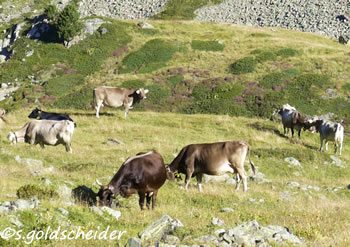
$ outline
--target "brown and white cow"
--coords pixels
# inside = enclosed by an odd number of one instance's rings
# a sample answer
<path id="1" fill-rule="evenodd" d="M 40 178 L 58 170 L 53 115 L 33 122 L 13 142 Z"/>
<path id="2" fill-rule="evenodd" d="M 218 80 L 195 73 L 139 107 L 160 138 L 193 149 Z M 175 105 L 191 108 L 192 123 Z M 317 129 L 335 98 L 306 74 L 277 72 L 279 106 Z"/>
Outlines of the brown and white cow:
<path id="1" fill-rule="evenodd" d="M 298 136 L 300 139 L 300 135 L 302 128 L 305 128 L 306 118 L 293 107 L 288 104 L 286 104 L 282 106 L 282 108 L 277 113 L 281 115 L 284 132 L 284 136 L 288 133 L 288 129 L 290 128 L 292 133 L 292 138 L 294 135 L 294 130 L 295 128 L 298 132 Z"/>
<path id="2" fill-rule="evenodd" d="M 32 120 L 26 124 L 18 131 L 9 133 L 8 139 L 15 144 L 18 142 L 25 142 L 31 144 L 39 144 L 43 149 L 45 145 L 51 145 L 55 146 L 61 144 L 65 145 L 67 152 L 72 152 L 71 145 L 72 136 L 74 132 L 74 122 L 67 120 L 60 121 L 50 120 Z"/>
<path id="3" fill-rule="evenodd" d="M 336 154 L 338 146 L 339 146 L 339 155 L 341 155 L 342 151 L 343 142 L 344 136 L 344 128 L 341 123 L 335 123 L 330 121 L 324 120 L 313 120 L 315 121 L 310 120 L 307 124 L 307 128 L 309 128 L 315 126 L 316 130 L 316 131 L 320 133 L 320 150 L 322 153 L 323 149 L 323 140 L 325 140 L 326 150 L 327 152 L 328 150 L 328 141 L 332 141 L 334 142 L 335 150 L 335 154 Z"/>
<path id="4" fill-rule="evenodd" d="M 113 194 L 116 198 L 119 195 L 126 198 L 130 197 L 133 193 L 138 193 L 139 197 L 139 205 L 142 211 L 143 210 L 145 197 L 147 200 L 147 208 L 149 209 L 151 200 L 152 198 L 152 209 L 154 209 L 158 191 L 161 186 L 165 183 L 167 177 L 166 170 L 162 156 L 154 150 L 147 153 L 138 153 L 136 156 L 128 158 L 122 165 L 109 183 L 105 187 L 96 179 L 97 184 L 101 187 L 97 195 L 99 198 L 99 202 L 100 206 L 107 206 L 111 207 L 112 199 Z"/>
<path id="5" fill-rule="evenodd" d="M 149 90 L 141 88 L 136 90 L 127 88 L 119 88 L 102 86 L 94 89 L 93 94 L 96 106 L 95 105 L 96 113 L 96 117 L 99 118 L 99 113 L 101 106 L 107 105 L 105 106 L 118 107 L 124 105 L 125 109 L 125 118 L 127 118 L 129 109 L 132 109 L 135 104 L 146 98 L 146 94 L 147 94 Z"/>
<path id="6" fill-rule="evenodd" d="M 185 188 L 187 189 L 192 176 L 196 176 L 198 182 L 199 190 L 202 191 L 202 178 L 203 174 L 214 175 L 222 175 L 227 172 L 234 174 L 237 173 L 238 178 L 242 178 L 237 183 L 236 190 L 238 190 L 243 179 L 244 191 L 248 190 L 247 181 L 247 176 L 244 167 L 245 158 L 250 149 L 248 144 L 244 141 L 226 141 L 222 142 L 201 144 L 191 144 L 184 147 L 168 167 L 168 179 L 173 179 L 175 171 L 186 175 L 185 184 Z M 255 174 L 255 166 L 250 160 L 249 154 L 248 155 L 251 167 L 254 174 Z"/>

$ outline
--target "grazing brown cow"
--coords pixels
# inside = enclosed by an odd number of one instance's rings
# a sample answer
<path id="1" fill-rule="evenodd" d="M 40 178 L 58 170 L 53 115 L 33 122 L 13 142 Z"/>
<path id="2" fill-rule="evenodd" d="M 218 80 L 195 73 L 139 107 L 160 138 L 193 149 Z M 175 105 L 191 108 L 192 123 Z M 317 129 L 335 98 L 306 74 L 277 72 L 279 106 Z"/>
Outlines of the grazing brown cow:
<path id="1" fill-rule="evenodd" d="M 142 211 L 144 208 L 144 201 L 146 196 L 147 202 L 146 207 L 149 209 L 151 200 L 152 198 L 152 209 L 154 209 L 157 195 L 159 188 L 166 182 L 166 171 L 163 159 L 161 155 L 155 151 L 151 151 L 147 153 L 138 153 L 136 156 L 129 158 L 125 161 L 109 183 L 105 187 L 96 179 L 97 184 L 101 187 L 97 195 L 100 199 L 99 202 L 100 206 L 107 206 L 111 207 L 112 199 L 112 195 L 116 196 L 120 195 L 126 198 L 130 197 L 133 193 L 138 193 L 139 197 L 139 205 Z"/>
<path id="2" fill-rule="evenodd" d="M 222 175 L 227 172 L 229 172 L 233 174 L 238 173 L 238 178 L 241 178 L 236 186 L 236 190 L 238 190 L 243 179 L 244 191 L 248 190 L 247 183 L 247 176 L 244 168 L 244 164 L 247 153 L 249 154 L 249 147 L 247 143 L 243 141 L 227 141 L 223 142 L 202 144 L 191 144 L 183 148 L 178 155 L 168 167 L 168 172 L 167 174 L 169 179 L 173 178 L 175 172 L 186 174 L 185 187 L 187 189 L 192 176 L 196 176 L 200 191 L 202 191 L 202 186 L 201 186 L 203 174 L 214 175 Z M 250 164 L 254 174 L 255 174 L 255 167 L 249 157 Z"/>
<path id="3" fill-rule="evenodd" d="M 298 132 L 298 136 L 300 139 L 300 135 L 302 128 L 305 128 L 306 120 L 306 118 L 293 107 L 288 104 L 286 104 L 280 109 L 278 113 L 281 115 L 284 130 L 284 134 L 285 136 L 288 132 L 289 127 L 290 128 L 292 133 L 292 138 L 294 135 L 294 128 L 299 131 Z"/>
<path id="4" fill-rule="evenodd" d="M 134 104 L 138 103 L 141 100 L 146 99 L 146 95 L 149 90 L 141 88 L 136 90 L 127 88 L 119 88 L 102 86 L 94 89 L 93 94 L 96 105 L 96 117 L 99 118 L 100 107 L 104 105 L 114 107 L 119 107 L 124 105 L 125 109 L 125 118 L 127 118 L 129 109 L 132 109 Z"/>

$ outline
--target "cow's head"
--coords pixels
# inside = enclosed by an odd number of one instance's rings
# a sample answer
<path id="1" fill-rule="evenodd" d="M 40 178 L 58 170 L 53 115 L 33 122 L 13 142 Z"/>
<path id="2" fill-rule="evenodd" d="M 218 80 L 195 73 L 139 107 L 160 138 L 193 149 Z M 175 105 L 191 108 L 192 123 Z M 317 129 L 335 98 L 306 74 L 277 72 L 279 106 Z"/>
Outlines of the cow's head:
<path id="1" fill-rule="evenodd" d="M 29 118 L 38 118 L 40 116 L 41 112 L 41 111 L 37 106 L 30 114 L 28 117 Z"/>
<path id="2" fill-rule="evenodd" d="M 176 179 L 177 180 L 182 180 L 181 176 L 176 170 L 175 172 L 171 171 L 170 167 L 168 166 L 166 166 L 166 175 L 168 180 L 173 181 Z"/>
<path id="3" fill-rule="evenodd" d="M 111 207 L 113 198 L 113 193 L 111 189 L 107 186 L 102 185 L 99 181 L 100 180 L 96 179 L 96 183 L 100 186 L 100 188 L 97 194 L 97 198 L 98 200 L 99 206 L 106 206 Z"/>
<path id="4" fill-rule="evenodd" d="M 309 130 L 313 133 L 315 132 L 319 132 L 320 126 L 322 125 L 323 121 L 323 120 L 316 119 L 318 120 L 309 119 L 309 121 L 308 119 L 304 125 L 304 129 L 308 129 Z"/>
<path id="5" fill-rule="evenodd" d="M 148 89 L 141 88 L 137 90 L 136 89 L 136 93 L 139 95 L 140 99 L 146 99 L 147 98 L 146 95 L 149 91 Z"/>

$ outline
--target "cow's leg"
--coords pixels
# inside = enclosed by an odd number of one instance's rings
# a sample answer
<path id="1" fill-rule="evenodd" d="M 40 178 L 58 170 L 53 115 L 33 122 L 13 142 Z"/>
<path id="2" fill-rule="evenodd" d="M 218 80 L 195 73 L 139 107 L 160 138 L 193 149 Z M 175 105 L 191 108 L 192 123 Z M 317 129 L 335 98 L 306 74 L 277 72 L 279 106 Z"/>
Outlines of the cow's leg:
<path id="1" fill-rule="evenodd" d="M 198 174 L 196 177 L 199 189 L 200 192 L 202 192 L 202 182 L 203 174 Z"/>
<path id="2" fill-rule="evenodd" d="M 153 192 L 152 199 L 152 211 L 154 209 L 156 204 L 157 194 L 158 190 L 157 190 Z"/>
<path id="3" fill-rule="evenodd" d="M 241 182 L 243 181 L 243 191 L 246 192 L 248 188 L 247 185 L 247 177 L 245 172 L 244 167 L 240 167 L 238 168 L 237 169 L 238 173 L 241 178 L 241 180 L 237 183 L 236 187 L 236 191 L 238 191 L 240 187 Z"/>
<path id="4" fill-rule="evenodd" d="M 41 142 L 40 145 L 40 146 L 43 150 L 45 147 L 43 142 Z"/>
<path id="5" fill-rule="evenodd" d="M 284 134 L 285 136 L 286 134 L 286 128 L 283 124 Z"/>
<path id="6" fill-rule="evenodd" d="M 146 193 L 146 205 L 147 209 L 150 209 L 150 205 L 152 196 L 153 196 L 153 192 L 148 192 L 150 193 Z"/>
<path id="7" fill-rule="evenodd" d="M 293 139 L 294 133 L 294 128 L 293 127 L 291 129 L 292 137 Z"/>
<path id="8" fill-rule="evenodd" d="M 97 101 L 96 104 L 96 108 L 95 106 L 96 112 L 96 117 L 99 118 L 99 112 L 101 107 L 103 103 L 103 101 Z"/>
<path id="9" fill-rule="evenodd" d="M 70 153 L 72 153 L 72 151 L 70 143 L 66 143 L 65 148 L 66 146 L 66 151 Z"/>
<path id="10" fill-rule="evenodd" d="M 328 140 L 325 140 L 325 143 L 326 151 L 328 151 Z"/>
<path id="11" fill-rule="evenodd" d="M 125 115 L 124 113 L 126 119 L 128 117 L 128 113 L 129 109 L 130 109 L 128 104 L 126 104 L 128 103 L 124 104 L 125 108 Z"/>
<path id="12" fill-rule="evenodd" d="M 302 131 L 301 127 L 298 132 L 298 136 L 300 140 L 301 129 Z"/>
<path id="13" fill-rule="evenodd" d="M 342 140 L 340 140 L 339 143 L 339 154 L 341 157 L 342 149 Z"/>
<path id="14" fill-rule="evenodd" d="M 143 209 L 144 211 L 144 203 L 146 194 L 143 192 L 138 192 L 139 196 L 139 205 L 142 211 Z"/>
<path id="15" fill-rule="evenodd" d="M 338 144 L 336 140 L 335 139 L 334 146 L 335 150 L 334 152 L 336 155 L 337 151 L 337 148 Z"/>
<path id="16" fill-rule="evenodd" d="M 323 150 L 323 139 L 324 138 L 320 137 L 320 152 L 324 151 Z"/>

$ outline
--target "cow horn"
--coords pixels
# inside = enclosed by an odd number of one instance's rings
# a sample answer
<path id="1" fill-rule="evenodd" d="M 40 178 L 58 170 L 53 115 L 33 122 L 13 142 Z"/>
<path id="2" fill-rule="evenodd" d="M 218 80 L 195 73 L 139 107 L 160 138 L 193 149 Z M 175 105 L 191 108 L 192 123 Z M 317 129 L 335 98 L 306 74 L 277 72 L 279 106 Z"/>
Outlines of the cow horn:
<path id="1" fill-rule="evenodd" d="M 103 186 L 101 182 L 96 178 L 96 182 L 101 188 Z"/>

